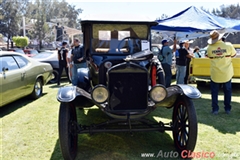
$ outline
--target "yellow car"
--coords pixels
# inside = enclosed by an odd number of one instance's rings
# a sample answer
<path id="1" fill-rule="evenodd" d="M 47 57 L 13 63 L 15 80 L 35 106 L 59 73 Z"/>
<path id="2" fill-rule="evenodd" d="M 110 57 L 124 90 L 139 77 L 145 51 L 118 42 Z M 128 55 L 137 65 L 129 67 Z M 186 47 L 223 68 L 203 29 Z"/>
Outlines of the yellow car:
<path id="1" fill-rule="evenodd" d="M 237 53 L 236 57 L 239 58 L 240 58 L 240 44 L 233 44 L 234 47 Z"/>
<path id="2" fill-rule="evenodd" d="M 189 72 L 190 70 L 190 76 L 193 76 L 198 79 L 203 79 L 210 80 L 210 59 L 208 58 L 195 58 L 191 60 L 190 67 Z M 233 79 L 240 79 L 240 44 L 233 44 L 234 47 L 237 53 L 236 57 L 232 58 L 232 62 L 234 70 L 234 74 Z"/>
<path id="3" fill-rule="evenodd" d="M 7 51 L 1 51 L 0 54 L 0 107 L 12 102 L 25 96 L 30 95 L 33 99 L 37 99 L 42 95 L 43 87 L 49 80 L 51 80 L 53 70 L 50 64 L 44 63 L 39 62 L 20 53 Z"/>

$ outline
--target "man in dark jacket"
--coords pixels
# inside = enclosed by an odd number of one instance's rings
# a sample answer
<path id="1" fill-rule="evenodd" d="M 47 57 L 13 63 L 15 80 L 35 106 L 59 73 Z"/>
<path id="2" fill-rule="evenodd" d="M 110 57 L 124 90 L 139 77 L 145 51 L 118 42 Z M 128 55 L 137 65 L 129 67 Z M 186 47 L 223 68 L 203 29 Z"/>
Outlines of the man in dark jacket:
<path id="1" fill-rule="evenodd" d="M 180 47 L 181 48 L 177 50 L 175 56 L 176 54 L 176 70 L 177 68 L 176 74 L 176 78 L 177 84 L 184 84 L 184 78 L 186 74 L 187 57 L 190 58 L 194 58 L 188 51 L 184 46 L 184 43 L 187 41 L 181 41 L 179 45 Z"/>
<path id="2" fill-rule="evenodd" d="M 77 71 L 79 68 L 85 68 L 86 66 L 86 62 L 84 56 L 84 47 L 80 45 L 80 40 L 78 39 L 74 39 L 74 48 L 72 50 L 71 61 L 72 61 L 70 66 L 74 67 L 73 68 L 72 77 L 72 85 L 77 86 L 78 82 L 78 78 Z"/>

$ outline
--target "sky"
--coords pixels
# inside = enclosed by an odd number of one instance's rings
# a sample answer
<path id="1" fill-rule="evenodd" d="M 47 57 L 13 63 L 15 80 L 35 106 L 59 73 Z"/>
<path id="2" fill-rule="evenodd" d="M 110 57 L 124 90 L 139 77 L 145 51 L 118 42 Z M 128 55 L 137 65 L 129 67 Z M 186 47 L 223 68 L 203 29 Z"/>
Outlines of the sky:
<path id="1" fill-rule="evenodd" d="M 67 0 L 68 3 L 77 7 L 75 8 L 80 8 L 84 11 L 80 14 L 80 18 L 90 14 L 94 14 L 98 13 L 105 14 L 117 13 L 118 14 L 123 12 L 136 15 L 136 14 L 143 15 L 144 15 L 154 20 L 164 14 L 170 17 L 174 15 L 191 6 L 200 7 L 198 8 L 202 7 L 207 10 L 212 11 L 213 8 L 218 9 L 223 5 L 228 6 L 231 4 L 240 4 L 239 1 L 235 0 L 224 0 L 226 1 L 220 0 L 210 0 L 192 1 L 194 0 L 188 1 L 184 0 L 174 1 L 170 0 L 166 1 L 160 0 L 140 0 L 136 1 L 134 0 L 130 1 L 132 0 L 125 1 L 127 0 L 121 0 L 120 2 L 115 0 L 107 1 L 108 0 L 96 1 L 90 0 L 86 1 L 82 0 Z"/>

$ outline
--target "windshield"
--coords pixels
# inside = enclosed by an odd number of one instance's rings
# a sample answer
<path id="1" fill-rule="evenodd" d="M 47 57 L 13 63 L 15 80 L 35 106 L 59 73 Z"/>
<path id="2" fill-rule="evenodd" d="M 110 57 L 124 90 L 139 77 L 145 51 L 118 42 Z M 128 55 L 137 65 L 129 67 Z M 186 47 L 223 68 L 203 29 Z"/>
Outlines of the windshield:
<path id="1" fill-rule="evenodd" d="M 239 57 L 240 57 L 240 48 L 235 48 L 236 52 L 236 56 Z"/>
<path id="2" fill-rule="evenodd" d="M 17 49 L 14 51 L 20 53 L 25 54 L 23 50 L 19 49 Z"/>
<path id="3" fill-rule="evenodd" d="M 148 34 L 148 26 L 146 25 L 132 24 L 93 24 L 93 35 L 91 43 L 92 43 L 91 53 L 100 54 L 133 54 L 140 51 L 147 49 L 149 49 Z"/>
<path id="4" fill-rule="evenodd" d="M 42 52 L 31 57 L 33 58 L 40 59 L 47 58 L 54 55 L 57 55 L 57 51 L 44 51 L 46 52 Z"/>

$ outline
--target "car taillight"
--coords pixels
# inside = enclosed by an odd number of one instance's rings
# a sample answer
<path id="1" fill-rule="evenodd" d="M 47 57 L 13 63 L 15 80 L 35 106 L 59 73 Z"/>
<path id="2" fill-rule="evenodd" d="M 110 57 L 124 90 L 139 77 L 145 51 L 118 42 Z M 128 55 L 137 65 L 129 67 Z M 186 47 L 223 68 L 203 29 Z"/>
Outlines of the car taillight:
<path id="1" fill-rule="evenodd" d="M 192 65 L 190 65 L 189 72 L 191 75 L 192 73 Z"/>

